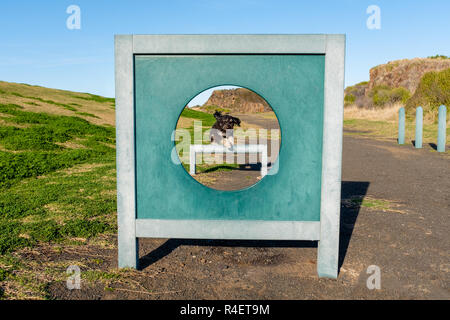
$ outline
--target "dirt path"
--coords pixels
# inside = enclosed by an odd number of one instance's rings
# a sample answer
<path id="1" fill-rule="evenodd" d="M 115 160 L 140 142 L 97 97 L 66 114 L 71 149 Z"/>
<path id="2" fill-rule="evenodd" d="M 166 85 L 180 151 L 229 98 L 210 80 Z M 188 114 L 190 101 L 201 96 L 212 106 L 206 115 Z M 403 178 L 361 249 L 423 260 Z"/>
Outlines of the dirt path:
<path id="1" fill-rule="evenodd" d="M 450 158 L 427 149 L 414 150 L 412 146 L 398 146 L 392 142 L 345 135 L 344 142 L 340 253 L 341 268 L 338 280 L 318 279 L 316 275 L 316 260 L 317 250 L 315 242 L 284 241 L 223 241 L 160 239 L 140 239 L 141 271 L 126 271 L 120 279 L 105 281 L 83 282 L 81 290 L 66 290 L 65 281 L 53 282 L 49 287 L 51 296 L 61 299 L 282 299 L 449 299 L 450 239 L 449 229 L 450 196 Z M 102 249 L 96 247 L 86 247 L 88 254 L 106 256 L 103 263 L 96 265 L 85 262 L 82 272 L 87 268 L 96 268 L 100 270 L 114 270 L 116 266 L 116 248 Z M 381 290 L 370 290 L 366 288 L 367 268 L 371 265 L 377 265 L 381 271 Z M 37 259 L 78 261 L 86 256 L 66 253 L 42 252 L 38 255 L 27 258 Z"/>

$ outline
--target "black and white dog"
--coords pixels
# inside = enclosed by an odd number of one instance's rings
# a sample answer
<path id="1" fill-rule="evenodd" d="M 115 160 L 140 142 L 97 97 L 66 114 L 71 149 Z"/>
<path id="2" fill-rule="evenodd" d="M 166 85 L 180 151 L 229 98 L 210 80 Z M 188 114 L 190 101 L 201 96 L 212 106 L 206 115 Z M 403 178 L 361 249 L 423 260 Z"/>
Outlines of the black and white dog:
<path id="1" fill-rule="evenodd" d="M 222 144 L 228 148 L 233 148 L 234 142 L 233 129 L 235 125 L 240 126 L 241 120 L 238 118 L 228 115 L 222 115 L 222 113 L 216 110 L 214 114 L 216 121 L 212 127 L 210 134 L 210 139 L 211 143 L 216 144 Z"/>

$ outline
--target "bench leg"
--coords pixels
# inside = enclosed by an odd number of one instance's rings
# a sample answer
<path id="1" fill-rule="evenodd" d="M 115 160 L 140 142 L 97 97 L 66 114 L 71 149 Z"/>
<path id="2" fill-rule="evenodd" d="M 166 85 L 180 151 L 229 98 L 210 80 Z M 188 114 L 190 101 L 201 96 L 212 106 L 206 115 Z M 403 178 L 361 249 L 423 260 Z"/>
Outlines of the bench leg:
<path id="1" fill-rule="evenodd" d="M 191 145 L 190 150 L 190 173 L 191 175 L 195 175 L 196 173 L 196 153 L 193 147 Z"/>
<path id="2" fill-rule="evenodd" d="M 263 177 L 267 175 L 268 170 L 267 166 L 268 160 L 267 149 L 266 149 L 262 151 L 261 156 L 261 176 Z"/>

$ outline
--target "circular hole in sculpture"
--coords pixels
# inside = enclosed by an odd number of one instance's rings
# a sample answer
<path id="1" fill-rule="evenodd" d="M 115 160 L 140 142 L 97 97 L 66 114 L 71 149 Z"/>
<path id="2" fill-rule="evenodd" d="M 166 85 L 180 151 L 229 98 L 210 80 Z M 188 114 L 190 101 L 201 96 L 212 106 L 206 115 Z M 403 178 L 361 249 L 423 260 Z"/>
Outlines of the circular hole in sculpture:
<path id="1" fill-rule="evenodd" d="M 203 91 L 194 97 L 183 109 L 177 122 L 175 134 L 175 144 L 178 157 L 183 167 L 195 180 L 206 186 L 217 190 L 232 191 L 244 189 L 251 187 L 269 175 L 274 175 L 278 172 L 277 160 L 281 143 L 281 134 L 278 120 L 273 110 L 266 100 L 253 91 L 246 88 L 235 86 L 217 86 Z"/>

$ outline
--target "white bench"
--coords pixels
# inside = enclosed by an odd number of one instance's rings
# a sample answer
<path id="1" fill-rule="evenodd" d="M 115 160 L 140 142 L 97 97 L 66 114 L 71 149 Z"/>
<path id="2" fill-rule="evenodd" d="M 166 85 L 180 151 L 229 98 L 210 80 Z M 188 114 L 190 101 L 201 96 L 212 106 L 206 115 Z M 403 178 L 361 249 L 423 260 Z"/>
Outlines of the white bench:
<path id="1" fill-rule="evenodd" d="M 267 167 L 268 159 L 267 144 L 257 144 L 239 145 L 235 145 L 231 148 L 226 147 L 221 145 L 215 145 L 211 144 L 209 145 L 190 145 L 190 174 L 195 176 L 196 172 L 196 153 L 220 153 L 224 154 L 229 153 L 261 153 L 261 176 L 264 177 L 268 171 Z"/>

